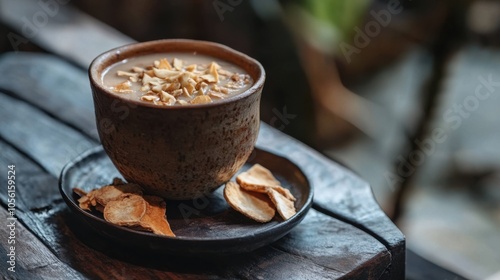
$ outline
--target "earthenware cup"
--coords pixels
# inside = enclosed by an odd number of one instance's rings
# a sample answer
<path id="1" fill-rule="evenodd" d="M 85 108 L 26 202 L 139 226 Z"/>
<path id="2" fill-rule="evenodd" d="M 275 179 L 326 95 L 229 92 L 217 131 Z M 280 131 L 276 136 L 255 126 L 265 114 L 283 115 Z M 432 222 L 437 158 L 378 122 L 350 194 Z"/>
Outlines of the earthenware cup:
<path id="1" fill-rule="evenodd" d="M 184 200 L 197 198 L 214 190 L 230 179 L 243 165 L 253 150 L 259 130 L 259 111 L 261 94 L 265 79 L 265 71 L 259 62 L 226 46 L 211 42 L 188 40 L 171 39 L 132 44 L 114 49 L 100 55 L 89 66 L 89 75 L 94 103 L 98 133 L 105 151 L 115 166 L 127 181 L 140 184 L 146 193 L 158 195 L 166 199 Z M 180 52 L 204 54 L 232 63 L 242 68 L 252 77 L 254 84 L 245 92 L 208 104 L 176 106 L 159 106 L 149 103 L 122 98 L 102 85 L 103 74 L 109 66 L 129 58 L 148 54 Z"/>

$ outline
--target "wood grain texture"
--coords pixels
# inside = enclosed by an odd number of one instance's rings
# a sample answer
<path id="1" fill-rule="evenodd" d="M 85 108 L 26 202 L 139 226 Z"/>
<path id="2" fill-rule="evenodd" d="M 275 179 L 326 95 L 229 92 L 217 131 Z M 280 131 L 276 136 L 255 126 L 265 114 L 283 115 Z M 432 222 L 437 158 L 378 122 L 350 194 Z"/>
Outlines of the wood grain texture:
<path id="1" fill-rule="evenodd" d="M 283 279 L 283 277 L 307 279 L 313 276 L 318 279 L 334 279 L 351 276 L 355 273 L 361 279 L 378 279 L 390 262 L 390 255 L 383 245 L 359 229 L 312 210 L 303 222 L 288 235 L 271 246 L 260 249 L 251 254 L 210 259 L 193 259 L 174 257 L 131 250 L 102 238 L 76 219 L 61 201 L 58 194 L 44 193 L 46 189 L 57 188 L 57 179 L 47 174 L 37 165 L 0 140 L 0 149 L 6 153 L 0 159 L 0 165 L 14 162 L 19 166 L 17 184 L 19 197 L 24 198 L 18 203 L 19 219 L 39 237 L 56 255 L 62 261 L 89 278 L 106 278 L 119 279 L 125 277 L 132 279 L 147 279 L 171 277 L 190 278 L 240 278 Z M 1 194 L 2 203 L 5 203 L 5 195 Z M 0 183 L 5 184 L 5 178 L 1 178 Z"/>
<path id="2" fill-rule="evenodd" d="M 57 121 L 36 108 L 6 95 L 0 92 L 0 117 L 3 121 L 0 124 L 0 137 L 13 144 L 24 153 L 29 154 L 51 174 L 57 176 L 60 172 L 63 166 L 71 159 L 98 143 L 82 135 L 73 129 Z"/>
<path id="3" fill-rule="evenodd" d="M 33 162 L 28 158 L 20 153 L 13 147 L 0 139 L 0 148 L 1 152 L 0 163 L 2 167 L 12 165 L 16 165 L 16 185 L 19 185 L 19 179 L 23 185 L 16 188 L 16 205 L 21 211 L 17 215 L 27 214 L 33 212 L 35 213 L 51 207 L 52 204 L 62 202 L 57 186 L 54 175 L 48 174 L 44 169 Z M 4 191 L 0 193 L 1 201 L 7 201 L 7 192 Z M 7 183 L 6 178 L 1 178 L 3 184 Z"/>
<path id="4" fill-rule="evenodd" d="M 16 97 L 34 105 L 46 112 L 57 112 L 57 117 L 62 121 L 78 129 L 86 129 L 82 132 L 97 140 L 97 132 L 95 124 L 95 118 L 88 79 L 84 72 L 68 65 L 69 64 L 54 56 L 47 55 L 43 56 L 33 53 L 9 53 L 0 57 L 0 91 L 11 92 L 16 92 Z M 76 126 L 75 121 L 80 125 Z"/>
<path id="5" fill-rule="evenodd" d="M 347 226 L 365 236 L 371 237 L 362 231 L 370 233 L 389 249 L 390 254 L 383 254 L 384 250 L 380 250 L 375 255 L 372 251 L 370 261 L 379 258 L 392 264 L 385 272 L 383 278 L 400 279 L 404 274 L 404 238 L 401 233 L 382 212 L 373 198 L 370 187 L 366 183 L 344 168 L 295 140 L 262 123 L 258 144 L 262 148 L 290 159 L 302 168 L 315 188 L 315 200 L 317 209 L 342 221 L 342 225 Z M 0 137 L 8 142 L 5 146 L 13 145 L 17 151 L 13 149 L 12 154 L 24 153 L 36 162 L 30 165 L 39 168 L 28 171 L 34 173 L 45 173 L 41 166 L 51 174 L 39 177 L 56 187 L 55 177 L 66 160 L 70 158 L 68 153 L 75 153 L 96 144 L 95 124 L 90 121 L 80 122 L 77 116 L 84 111 L 93 110 L 80 104 L 91 104 L 90 90 L 77 89 L 80 94 L 78 98 L 68 98 L 58 104 L 49 102 L 44 105 L 25 93 L 31 90 L 21 84 L 9 89 L 11 97 L 0 94 L 0 117 L 10 121 L 0 123 Z M 62 249 L 60 244 L 68 244 L 68 235 L 74 234 L 72 230 L 65 228 L 64 207 L 58 210 L 50 210 L 50 215 L 43 219 L 53 219 L 59 223 L 48 235 L 42 230 L 43 226 L 37 217 L 28 218 L 29 229 L 38 229 L 37 235 L 50 242 L 50 247 L 59 247 L 62 257 L 70 259 L 78 258 L 71 254 L 75 250 L 85 250 L 86 246 L 82 245 L 69 251 Z M 69 75 L 76 80 L 86 80 L 86 74 L 77 68 L 64 63 L 56 63 L 52 60 L 36 55 L 28 59 L 38 68 L 62 67 L 61 76 Z M 67 92 L 73 89 L 48 85 L 37 89 L 39 95 L 50 100 L 57 100 Z M 327 247 L 303 257 L 305 259 L 311 258 L 320 268 L 326 262 L 336 262 L 325 251 Z M 364 265 L 380 266 L 367 260 L 357 264 L 359 269 Z M 60 107 L 70 107 L 75 114 L 64 114 Z M 334 279 L 346 273 L 346 269 L 339 269 L 339 274 L 332 273 Z M 4 61 L 8 61 L 12 55 L 4 55 L 0 61 L 0 70 Z M 339 259 L 347 253 L 351 253 L 348 245 L 342 254 L 338 254 Z M 86 237 L 73 237 L 75 245 Z M 102 241 L 95 237 L 91 241 L 103 246 Z M 15 98 L 28 99 L 34 107 Z M 31 64 L 26 60 L 22 67 L 29 69 Z M 358 230 L 344 222 L 350 223 L 363 230 Z M 244 272 L 233 271 L 237 276 Z M 351 240 L 351 245 L 356 244 L 357 240 Z M 26 185 L 40 184 L 35 181 Z M 2 89 L 7 84 L 0 82 Z M 273 246 L 273 251 L 282 250 Z M 379 243 L 372 239 L 374 246 Z M 57 118 L 61 119 L 64 123 L 58 122 Z M 83 136 L 80 132 L 83 132 L 89 136 Z M 112 257 L 108 262 L 114 262 Z M 372 276 L 378 274 L 373 271 Z M 37 109 L 39 105 L 43 110 Z"/>
<path id="6" fill-rule="evenodd" d="M 51 2 L 53 1 L 42 2 L 34 0 L 14 1 L 16 0 L 5 0 L 0 3 L 2 7 L 0 10 L 0 21 L 8 25 L 15 30 L 18 30 L 20 36 L 26 38 L 40 46 L 63 56 L 70 60 L 87 67 L 94 58 L 101 53 L 110 49 L 133 42 L 132 39 L 120 33 L 111 27 L 71 7 L 68 0 Z"/>
<path id="7" fill-rule="evenodd" d="M 0 229 L 0 253 L 2 256 L 2 262 L 0 262 L 0 274 L 3 279 L 57 279 L 63 275 L 69 277 L 68 279 L 83 279 L 82 275 L 59 260 L 55 255 L 18 221 L 15 225 L 15 243 L 9 245 L 7 242 L 11 230 L 4 225 Z M 6 255 L 11 253 L 10 246 L 14 246 L 15 260 L 14 272 L 8 271 L 7 268 L 10 267 L 5 260 L 10 259 Z M 11 217 L 4 208 L 0 208 L 0 220 L 7 221 L 7 218 Z"/>

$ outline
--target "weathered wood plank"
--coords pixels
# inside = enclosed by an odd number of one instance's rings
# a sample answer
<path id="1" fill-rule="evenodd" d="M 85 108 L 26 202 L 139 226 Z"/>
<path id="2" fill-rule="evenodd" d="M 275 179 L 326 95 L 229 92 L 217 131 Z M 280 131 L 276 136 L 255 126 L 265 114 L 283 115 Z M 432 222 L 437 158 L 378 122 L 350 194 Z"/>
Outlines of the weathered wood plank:
<path id="1" fill-rule="evenodd" d="M 217 278 L 269 279 L 307 279 L 314 276 L 319 279 L 336 279 L 349 275 L 357 277 L 349 279 L 378 279 L 386 266 L 390 263 L 389 254 L 380 244 L 378 248 L 372 245 L 378 243 L 363 232 L 326 216 L 323 220 L 317 221 L 315 215 L 322 215 L 311 210 L 313 214 L 308 222 L 300 225 L 293 231 L 274 245 L 260 249 L 251 254 L 207 259 L 194 259 L 182 258 L 129 250 L 120 245 L 103 239 L 74 219 L 70 213 L 58 209 L 49 219 L 41 221 L 42 226 L 48 227 L 44 235 L 54 235 L 64 247 L 56 244 L 55 248 L 62 259 L 69 260 L 72 267 L 93 277 L 104 278 L 110 270 L 119 275 L 130 275 L 133 279 L 142 277 L 171 277 L 175 275 L 179 277 L 198 276 Z M 309 233 L 311 224 L 315 228 L 321 227 L 325 234 L 332 232 L 343 232 L 351 238 L 344 238 L 342 234 L 338 237 L 334 235 L 330 239 L 343 240 L 331 243 L 321 242 L 323 236 L 317 235 L 312 239 Z M 298 244 L 305 248 L 318 244 L 316 248 L 303 252 L 290 251 Z M 372 263 L 368 260 L 375 259 L 371 251 L 381 250 L 377 259 L 381 262 Z M 356 244 L 367 245 L 362 251 L 355 253 Z M 77 256 L 73 252 L 79 252 Z M 104 262 L 105 266 L 100 264 Z"/>
<path id="2" fill-rule="evenodd" d="M 57 117 L 64 122 L 78 129 L 82 129 L 84 133 L 96 139 L 98 138 L 95 123 L 95 118 L 90 88 L 87 76 L 84 72 L 54 56 L 46 55 L 42 56 L 38 54 L 30 53 L 9 53 L 0 57 L 0 91 L 15 92 L 16 97 L 34 105 L 50 114 L 57 111 Z"/>
<path id="3" fill-rule="evenodd" d="M 0 126 L 0 137 L 13 144 L 21 151 L 31 156 L 51 174 L 57 177 L 62 168 L 68 161 L 89 148 L 96 145 L 95 142 L 86 137 L 82 137 L 80 133 L 48 116 L 36 108 L 28 105 L 21 101 L 12 98 L 0 92 Z"/>
<path id="4" fill-rule="evenodd" d="M 0 220 L 4 221 L 4 225 L 0 229 L 0 253 L 5 260 L 0 262 L 0 274 L 3 279 L 62 279 L 61 277 L 68 279 L 83 279 L 82 275 L 61 261 L 30 232 L 18 221 L 15 221 L 14 228 L 15 236 L 9 240 L 14 240 L 13 244 L 7 243 L 11 231 L 7 226 L 7 218 L 12 218 L 5 209 L 0 207 Z M 14 254 L 13 272 L 7 269 L 12 266 L 7 263 L 11 257 L 6 254 Z M 15 249 L 11 251 L 11 246 Z"/>
<path id="5" fill-rule="evenodd" d="M 298 243 L 308 247 L 305 242 L 316 242 L 307 235 L 302 237 L 291 234 L 292 242 L 280 241 L 280 250 L 271 248 L 259 250 L 257 254 L 236 257 L 218 259 L 213 261 L 199 260 L 176 260 L 163 256 L 156 255 L 152 256 L 127 250 L 116 244 L 107 242 L 75 220 L 65 210 L 65 206 L 58 205 L 45 214 L 29 216 L 22 219 L 31 219 L 30 223 L 36 223 L 36 229 L 43 229 L 42 235 L 64 260 L 69 262 L 71 266 L 85 273 L 88 277 L 104 279 L 108 273 L 118 278 L 128 275 L 132 277 L 158 277 L 173 276 L 177 270 L 182 277 L 191 276 L 211 275 L 218 278 L 235 277 L 247 278 L 262 275 L 263 279 L 280 279 L 284 276 L 299 276 L 310 277 L 310 275 L 325 275 L 324 279 L 335 279 L 346 273 L 328 269 L 337 265 L 348 269 L 346 260 L 340 261 L 345 253 L 341 250 L 336 255 L 329 252 L 336 247 L 344 249 L 352 246 L 354 244 L 340 244 L 330 245 L 330 251 L 322 246 L 318 247 L 325 256 L 319 260 L 321 265 L 315 264 L 315 260 L 305 256 L 286 253 L 285 249 Z M 354 234 L 350 229 L 336 229 L 335 224 L 339 222 L 327 217 L 333 223 L 321 223 L 321 225 L 336 231 L 344 231 L 348 234 Z M 383 273 L 374 265 L 366 267 L 364 271 Z M 305 223 L 300 231 L 307 234 L 310 223 Z M 373 244 L 374 240 L 370 237 L 366 240 L 358 240 L 362 243 Z M 355 257 L 361 266 L 365 260 L 366 255 L 360 258 Z M 383 251 L 386 258 L 380 258 L 389 264 L 387 251 Z M 359 233 L 366 238 L 366 234 L 358 230 L 354 235 L 354 240 Z M 270 269 L 263 268 L 263 261 Z M 195 264 L 198 269 L 190 268 Z M 73 252 L 78 252 L 77 257 Z M 105 266 L 99 265 L 106 262 Z M 338 237 L 332 236 L 332 240 Z M 97 254 L 92 250 L 98 250 Z M 126 265 L 130 262 L 134 265 Z M 329 255 L 332 259 L 328 260 Z"/>
<path id="6" fill-rule="evenodd" d="M 56 184 L 54 184 L 54 176 L 47 173 L 39 166 L 38 166 L 29 159 L 22 155 L 10 145 L 0 140 L 0 149 L 1 153 L 0 160 L 0 168 L 5 168 L 10 165 L 15 165 L 17 183 L 16 194 L 16 206 L 22 213 L 26 212 L 42 210 L 48 208 L 53 204 L 63 201 Z M 0 196 L 3 202 L 7 201 L 7 191 L 1 191 Z M 6 186 L 6 177 L 3 177 L 1 182 Z"/>
<path id="7" fill-rule="evenodd" d="M 311 211 L 296 229 L 283 239 L 276 243 L 272 246 L 291 253 L 309 258 L 314 255 L 314 262 L 321 265 L 335 270 L 345 272 L 344 277 L 351 279 L 379 279 L 384 272 L 391 260 L 390 254 L 382 244 L 374 244 L 375 238 L 360 238 L 359 232 L 363 232 L 350 225 L 348 226 L 341 225 L 343 223 L 331 217 L 313 210 Z M 335 252 L 332 248 L 340 249 L 341 252 Z M 373 257 L 369 260 L 366 258 L 367 254 Z M 361 269 L 352 269 L 356 267 Z"/>
<path id="8" fill-rule="evenodd" d="M 133 42 L 132 39 L 120 33 L 111 27 L 79 11 L 68 6 L 69 0 L 49 1 L 23 0 L 24 1 L 12 0 L 1 0 L 0 20 L 19 32 L 18 36 L 25 37 L 17 40 L 14 49 L 18 49 L 18 44 L 23 44 L 24 40 L 33 41 L 38 45 L 50 51 L 61 55 L 83 67 L 87 67 L 94 58 L 99 54 L 110 49 Z"/>
<path id="9" fill-rule="evenodd" d="M 317 262 L 322 258 L 304 254 L 292 254 L 285 250 L 274 245 L 261 248 L 250 254 L 237 255 L 226 257 L 214 257 L 206 259 L 175 257 L 128 250 L 121 245 L 106 241 L 97 236 L 87 228 L 81 228 L 81 224 L 75 221 L 70 226 L 79 239 L 96 252 L 94 257 L 98 257 L 106 261 L 106 265 L 125 275 L 136 277 L 156 277 L 161 278 L 176 275 L 182 279 L 185 277 L 239 279 L 284 279 L 288 278 L 303 279 L 337 279 L 343 277 L 347 273 L 331 268 L 335 265 L 335 258 L 330 258 L 330 267 Z M 331 251 L 338 249 L 336 245 L 323 251 L 323 262 L 327 262 L 331 255 Z M 92 271 L 100 276 L 107 272 L 100 267 L 92 268 L 85 265 L 85 269 Z M 289 236 L 285 236 L 279 243 L 287 245 Z M 294 239 L 303 239 L 298 234 Z M 335 228 L 335 224 L 326 224 Z M 354 233 L 355 240 L 358 233 Z M 104 252 L 107 256 L 100 255 Z"/>
<path id="10" fill-rule="evenodd" d="M 67 264 L 91 278 L 103 278 L 110 273 L 118 279 L 123 276 L 157 278 L 167 277 L 208 276 L 218 278 L 236 277 L 247 278 L 261 275 L 263 279 L 280 279 L 285 276 L 302 276 L 306 278 L 312 275 L 323 275 L 327 279 L 335 279 L 357 270 L 361 278 L 376 279 L 390 263 L 390 257 L 388 251 L 370 235 L 349 225 L 319 213 L 313 210 L 295 230 L 272 246 L 261 249 L 257 253 L 209 261 L 205 260 L 196 260 L 198 269 L 192 269 L 193 260 L 180 260 L 162 256 L 149 256 L 128 250 L 117 244 L 110 243 L 91 231 L 78 221 L 74 219 L 59 198 L 59 194 L 44 191 L 51 188 L 57 189 L 57 179 L 43 172 L 41 168 L 19 153 L 8 144 L 0 141 L 0 149 L 4 152 L 0 160 L 1 166 L 16 163 L 17 174 L 18 196 L 23 198 L 19 202 L 19 219 L 24 223 Z M 5 194 L 0 194 L 1 199 L 5 202 Z M 0 183 L 6 184 L 5 178 L 1 178 Z M 36 197 L 43 197 L 42 201 Z"/>

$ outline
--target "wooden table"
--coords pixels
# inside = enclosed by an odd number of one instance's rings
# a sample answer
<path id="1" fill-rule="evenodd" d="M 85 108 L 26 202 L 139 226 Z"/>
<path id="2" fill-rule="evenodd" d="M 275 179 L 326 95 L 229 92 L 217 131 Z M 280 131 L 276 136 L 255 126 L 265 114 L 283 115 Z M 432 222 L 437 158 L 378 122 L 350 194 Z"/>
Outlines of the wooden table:
<path id="1" fill-rule="evenodd" d="M 8 279 L 193 279 L 203 278 L 218 279 L 403 279 L 405 272 L 405 240 L 403 235 L 381 210 L 375 201 L 369 185 L 350 171 L 294 139 L 262 123 L 257 146 L 288 158 L 304 171 L 315 190 L 314 205 L 302 223 L 277 242 L 248 254 L 207 259 L 189 259 L 134 251 L 115 244 L 86 228 L 72 215 L 58 191 L 58 178 L 64 164 L 82 152 L 99 144 L 95 123 L 92 100 L 86 70 L 91 59 L 102 51 L 134 41 L 69 6 L 60 5 L 57 14 L 29 40 L 58 56 L 16 52 L 0 55 L 0 167 L 3 171 L 0 180 L 2 186 L 0 216 L 4 221 L 9 221 L 8 186 L 7 174 L 9 166 L 15 165 L 16 273 L 9 272 L 5 257 L 10 251 L 8 237 L 11 233 L 5 222 L 0 229 L 0 275 Z M 23 33 L 23 18 L 32 18 L 34 11 L 39 11 L 38 1 L 4 1 L 0 14 L 0 20 L 18 32 Z M 69 65 L 63 58 L 74 62 Z"/>
<path id="2" fill-rule="evenodd" d="M 8 279 L 133 279 L 235 278 L 256 279 L 398 279 L 404 278 L 405 254 L 405 240 L 403 235 L 381 210 L 373 198 L 369 185 L 350 171 L 290 137 L 262 123 L 257 146 L 286 157 L 302 168 L 315 189 L 315 203 L 304 221 L 285 237 L 271 245 L 248 254 L 210 259 L 187 259 L 133 251 L 110 242 L 82 225 L 69 211 L 58 191 L 58 178 L 63 165 L 80 153 L 99 144 L 95 123 L 91 95 L 86 72 L 55 56 L 23 53 L 8 53 L 0 56 L 0 166 L 3 174 L 0 178 L 2 186 L 0 216 L 4 222 L 8 217 L 7 169 L 11 165 L 15 165 L 15 217 L 17 217 L 15 235 L 16 273 L 9 272 L 5 261 L 1 262 L 0 275 Z M 0 228 L 2 261 L 10 250 L 7 242 L 10 231 L 5 222 Z"/>

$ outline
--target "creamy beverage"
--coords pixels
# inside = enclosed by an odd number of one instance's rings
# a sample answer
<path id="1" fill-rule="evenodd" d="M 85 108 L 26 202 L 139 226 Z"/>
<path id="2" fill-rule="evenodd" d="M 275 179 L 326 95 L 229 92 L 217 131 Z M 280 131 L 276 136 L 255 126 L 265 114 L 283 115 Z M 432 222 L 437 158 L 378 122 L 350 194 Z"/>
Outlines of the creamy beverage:
<path id="1" fill-rule="evenodd" d="M 102 84 L 120 97 L 145 102 L 162 106 L 168 106 L 211 103 L 242 93 L 252 86 L 254 80 L 241 68 L 222 59 L 195 53 L 159 53 L 140 56 L 127 59 L 110 66 L 102 75 Z"/>

